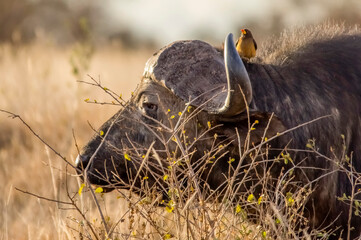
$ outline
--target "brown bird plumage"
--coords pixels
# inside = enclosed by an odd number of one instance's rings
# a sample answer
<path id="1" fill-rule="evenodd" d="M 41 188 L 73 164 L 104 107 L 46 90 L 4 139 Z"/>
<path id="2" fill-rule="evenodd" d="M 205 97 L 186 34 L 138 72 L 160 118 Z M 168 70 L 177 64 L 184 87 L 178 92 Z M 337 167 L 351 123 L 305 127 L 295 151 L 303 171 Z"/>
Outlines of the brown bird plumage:
<path id="1" fill-rule="evenodd" d="M 252 35 L 251 31 L 247 29 L 242 29 L 241 31 L 241 35 L 237 41 L 236 44 L 236 48 L 240 56 L 240 57 L 248 59 L 248 60 L 256 56 L 257 44 Z"/>

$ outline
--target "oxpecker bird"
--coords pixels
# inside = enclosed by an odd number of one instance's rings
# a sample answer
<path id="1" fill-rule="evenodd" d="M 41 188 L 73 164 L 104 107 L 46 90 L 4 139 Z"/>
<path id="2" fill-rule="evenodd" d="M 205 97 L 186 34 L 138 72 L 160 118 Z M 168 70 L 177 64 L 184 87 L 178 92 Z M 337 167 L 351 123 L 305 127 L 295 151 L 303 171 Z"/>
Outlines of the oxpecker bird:
<path id="1" fill-rule="evenodd" d="M 236 44 L 236 48 L 240 56 L 240 57 L 248 59 L 248 60 L 256 56 L 257 44 L 252 35 L 251 31 L 247 29 L 241 29 L 241 35 L 237 41 Z"/>

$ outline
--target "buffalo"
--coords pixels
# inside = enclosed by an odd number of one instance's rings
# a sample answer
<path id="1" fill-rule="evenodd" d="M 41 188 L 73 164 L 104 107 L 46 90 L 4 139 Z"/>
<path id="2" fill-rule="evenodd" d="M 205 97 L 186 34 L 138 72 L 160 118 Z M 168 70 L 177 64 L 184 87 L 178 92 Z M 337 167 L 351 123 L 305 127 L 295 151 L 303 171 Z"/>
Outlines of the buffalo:
<path id="1" fill-rule="evenodd" d="M 79 154 L 76 163 L 78 169 L 91 184 L 104 186 L 109 190 L 116 188 L 136 189 L 141 194 L 144 185 L 141 176 L 147 174 L 148 185 L 154 187 L 167 196 L 162 175 L 174 165 L 184 169 L 186 164 L 206 195 L 218 192 L 221 197 L 232 174 L 237 174 L 232 184 L 242 182 L 234 193 L 240 195 L 250 189 L 257 194 L 262 193 L 262 186 L 250 178 L 243 182 L 245 171 L 236 171 L 238 164 L 245 166 L 254 163 L 252 155 L 258 148 L 265 152 L 254 161 L 263 163 L 263 175 L 271 174 L 269 188 L 291 165 L 295 170 L 292 180 L 294 185 L 311 187 L 312 191 L 304 207 L 304 213 L 311 228 L 319 228 L 334 225 L 346 233 L 348 228 L 352 237 L 360 236 L 361 219 L 350 204 L 360 201 L 361 140 L 361 35 L 357 28 L 351 29 L 334 25 L 323 25 L 285 33 L 279 39 L 266 43 L 259 49 L 258 56 L 250 62 L 240 58 L 235 48 L 232 33 L 225 38 L 224 49 L 216 48 L 205 42 L 197 40 L 175 42 L 159 50 L 147 61 L 141 81 L 132 97 L 121 110 L 104 124 Z M 185 172 L 180 171 L 179 177 L 186 183 Z M 260 176 L 257 166 L 250 174 Z M 173 164 L 177 158 L 182 164 Z M 282 157 L 292 162 L 280 161 Z"/>

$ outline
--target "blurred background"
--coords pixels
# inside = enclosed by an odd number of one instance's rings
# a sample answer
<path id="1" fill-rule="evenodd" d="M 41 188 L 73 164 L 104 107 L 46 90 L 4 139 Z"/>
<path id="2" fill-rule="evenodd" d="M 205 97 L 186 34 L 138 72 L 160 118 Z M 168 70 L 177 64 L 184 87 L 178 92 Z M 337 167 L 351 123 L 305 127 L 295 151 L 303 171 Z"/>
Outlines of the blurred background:
<path id="1" fill-rule="evenodd" d="M 127 100 L 141 78 L 146 60 L 161 47 L 175 40 L 188 39 L 201 39 L 220 47 L 227 33 L 232 32 L 237 36 L 241 28 L 250 28 L 260 47 L 267 38 L 279 35 L 283 29 L 315 24 L 328 20 L 334 20 L 349 25 L 361 24 L 361 0 L 277 0 L 273 1 L 265 0 L 184 0 L 180 1 L 158 0 L 105 0 L 101 1 L 89 0 L 0 0 L 0 108 L 19 114 L 41 137 L 73 163 L 77 155 L 75 140 L 82 147 L 94 133 L 90 125 L 97 128 L 118 110 L 120 106 L 102 105 L 93 103 L 113 100 L 100 89 L 78 82 L 91 81 L 90 77 L 101 81 L 103 85 Z M 52 199 L 67 201 L 67 189 L 73 196 L 79 190 L 79 183 L 73 170 L 69 168 L 34 136 L 19 120 L 10 118 L 4 112 L 0 115 L 0 239 L 81 239 L 82 219 L 76 212 L 56 203 L 45 201 L 16 191 L 15 187 Z M 126 206 L 122 207 L 115 192 L 100 197 L 111 211 L 106 213 L 109 219 L 115 219 L 124 213 Z M 96 224 L 99 219 L 92 202 L 86 193 L 76 198 L 89 219 Z"/>
<path id="2" fill-rule="evenodd" d="M 202 39 L 214 42 L 222 41 L 225 35 L 230 31 L 237 31 L 241 28 L 247 27 L 252 29 L 261 37 L 277 34 L 283 29 L 303 24 L 312 24 L 329 19 L 341 20 L 351 24 L 361 22 L 361 3 L 357 0 L 320 0 L 316 1 L 302 0 L 276 0 L 271 2 L 266 0 L 249 1 L 245 0 L 226 0 L 221 2 L 214 0 L 200 0 L 195 2 L 191 0 L 178 1 L 156 0 L 152 1 L 140 0 L 131 1 L 121 0 L 106 0 L 101 2 L 93 0 L 66 1 L 46 0 L 2 0 L 0 4 L 0 42 L 26 43 L 43 38 L 51 39 L 55 44 L 69 44 L 91 36 L 95 44 L 107 44 L 111 42 L 118 42 L 127 47 L 151 46 L 160 47 L 167 43 L 181 39 Z"/>

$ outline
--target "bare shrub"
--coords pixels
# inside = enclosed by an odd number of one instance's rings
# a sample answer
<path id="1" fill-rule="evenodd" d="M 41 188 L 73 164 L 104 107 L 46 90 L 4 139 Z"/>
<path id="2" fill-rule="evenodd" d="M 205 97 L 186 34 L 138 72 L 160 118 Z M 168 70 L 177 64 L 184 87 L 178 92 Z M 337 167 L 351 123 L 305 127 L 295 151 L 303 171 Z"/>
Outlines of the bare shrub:
<path id="1" fill-rule="evenodd" d="M 202 175 L 207 173 L 209 168 L 225 154 L 229 141 L 218 141 L 220 136 L 214 135 L 212 147 L 199 159 L 191 164 L 190 159 L 194 150 L 193 146 L 195 142 L 202 140 L 204 133 L 193 139 L 188 139 L 185 125 L 202 110 L 186 106 L 172 128 L 165 127 L 164 131 L 169 131 L 172 137 L 168 139 L 157 136 L 163 143 L 167 159 L 160 158 L 156 150 L 151 146 L 144 155 L 140 154 L 135 142 L 132 149 L 117 149 L 123 153 L 125 162 L 137 162 L 139 167 L 134 176 L 129 176 L 130 182 L 126 183 L 118 176 L 110 182 L 106 175 L 102 178 L 110 184 L 106 187 L 91 187 L 86 180 L 76 189 L 68 186 L 66 178 L 67 200 L 62 201 L 44 197 L 25 191 L 19 190 L 42 199 L 55 202 L 66 209 L 70 208 L 76 214 L 67 221 L 68 231 L 79 239 L 219 239 L 315 239 L 327 239 L 336 230 L 329 226 L 325 229 L 311 230 L 306 217 L 305 206 L 313 191 L 312 183 L 306 184 L 294 181 L 294 176 L 300 172 L 310 170 L 294 163 L 290 153 L 294 151 L 308 151 L 321 155 L 317 150 L 317 145 L 313 139 L 307 145 L 308 150 L 296 150 L 285 147 L 277 158 L 271 160 L 267 153 L 273 149 L 268 142 L 294 129 L 289 129 L 269 139 L 265 138 L 267 127 L 260 144 L 255 145 L 250 141 L 253 129 L 258 123 L 249 121 L 249 130 L 245 141 L 237 140 L 240 159 L 228 159 L 229 169 L 225 183 L 214 192 L 206 182 L 200 181 Z M 344 154 L 342 156 L 324 157 L 339 167 L 334 171 L 344 171 L 355 189 L 359 188 L 361 176 L 351 167 L 352 157 Z M 118 204 L 126 206 L 126 210 L 119 215 L 112 215 L 113 210 L 108 208 L 107 196 L 115 197 Z M 359 202 L 352 196 L 344 196 L 338 200 L 348 202 L 355 213 L 360 210 Z M 270 170 L 277 164 L 283 166 L 281 173 L 276 179 Z M 95 85 L 114 97 L 119 96 L 92 79 Z M 110 187 L 115 189 L 111 195 L 103 195 Z M 170 143 L 176 145 L 177 154 L 169 148 Z M 208 132 L 221 126 L 209 126 Z M 106 133 L 98 133 L 104 136 L 106 142 Z M 141 183 L 140 187 L 136 187 L 136 182 Z M 83 204 L 92 200 L 92 204 Z M 169 121 L 173 119 L 170 114 Z"/>

